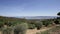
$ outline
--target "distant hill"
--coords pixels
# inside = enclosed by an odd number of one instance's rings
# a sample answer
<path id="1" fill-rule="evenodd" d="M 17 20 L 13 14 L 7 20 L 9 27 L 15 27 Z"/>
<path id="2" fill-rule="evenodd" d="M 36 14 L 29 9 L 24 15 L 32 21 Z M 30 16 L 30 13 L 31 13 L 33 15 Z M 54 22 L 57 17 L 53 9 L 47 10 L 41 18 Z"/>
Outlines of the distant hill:
<path id="1" fill-rule="evenodd" d="M 14 23 L 18 22 L 22 23 L 20 22 L 32 21 L 40 21 L 46 19 L 53 19 L 58 17 L 56 16 L 25 16 L 13 17 L 1 16 L 0 17 L 0 22 L 8 23 L 9 22 L 13 22 Z"/>
<path id="2" fill-rule="evenodd" d="M 53 19 L 58 17 L 56 16 L 23 16 L 19 17 L 15 17 L 17 18 L 21 18 L 32 19 Z"/>

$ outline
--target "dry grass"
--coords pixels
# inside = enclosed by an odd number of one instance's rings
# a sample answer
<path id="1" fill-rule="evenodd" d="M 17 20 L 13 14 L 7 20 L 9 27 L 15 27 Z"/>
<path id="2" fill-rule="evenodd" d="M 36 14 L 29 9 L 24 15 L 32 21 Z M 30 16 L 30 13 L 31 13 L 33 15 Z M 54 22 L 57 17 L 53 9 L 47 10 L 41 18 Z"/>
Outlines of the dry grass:
<path id="1" fill-rule="evenodd" d="M 33 29 L 28 29 L 26 33 L 27 34 L 37 34 L 35 33 L 40 32 L 48 30 L 54 27 L 48 27 L 50 28 L 43 27 L 45 28 L 41 28 L 40 30 L 35 29 L 37 28 Z"/>

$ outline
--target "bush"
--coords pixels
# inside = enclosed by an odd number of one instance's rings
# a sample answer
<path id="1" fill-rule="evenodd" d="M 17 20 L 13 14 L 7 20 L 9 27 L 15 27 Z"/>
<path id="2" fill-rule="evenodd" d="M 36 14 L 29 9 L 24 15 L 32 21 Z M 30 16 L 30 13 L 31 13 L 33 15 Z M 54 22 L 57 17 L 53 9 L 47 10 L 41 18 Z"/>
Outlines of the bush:
<path id="1" fill-rule="evenodd" d="M 12 28 L 3 28 L 2 31 L 3 34 L 11 34 L 12 32 Z"/>
<path id="2" fill-rule="evenodd" d="M 42 23 L 40 22 L 36 22 L 35 25 L 36 26 L 38 30 L 42 27 Z"/>
<path id="3" fill-rule="evenodd" d="M 0 22 L 0 28 L 3 27 L 3 22 Z"/>
<path id="4" fill-rule="evenodd" d="M 14 23 L 10 22 L 5 22 L 4 24 L 8 26 L 10 26 Z"/>
<path id="5" fill-rule="evenodd" d="M 28 24 L 28 29 L 34 29 L 35 27 L 35 25 L 33 24 Z"/>
<path id="6" fill-rule="evenodd" d="M 50 21 L 42 21 L 43 25 L 47 26 L 46 27 L 50 24 L 52 24 L 52 22 Z"/>
<path id="7" fill-rule="evenodd" d="M 60 24 L 58 20 L 55 20 L 54 23 L 56 24 Z"/>
<path id="8" fill-rule="evenodd" d="M 14 26 L 20 23 L 21 22 L 5 22 L 4 24 L 8 26 Z"/>
<path id="9" fill-rule="evenodd" d="M 14 27 L 14 34 L 20 34 L 18 33 L 22 34 L 25 34 L 27 29 L 27 24 L 25 23 L 23 23 Z"/>

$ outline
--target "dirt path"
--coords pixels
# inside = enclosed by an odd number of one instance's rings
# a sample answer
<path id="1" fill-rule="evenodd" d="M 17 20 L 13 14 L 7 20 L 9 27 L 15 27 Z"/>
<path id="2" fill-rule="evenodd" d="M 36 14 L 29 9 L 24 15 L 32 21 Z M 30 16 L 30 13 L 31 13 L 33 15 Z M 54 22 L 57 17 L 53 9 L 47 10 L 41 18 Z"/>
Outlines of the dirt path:
<path id="1" fill-rule="evenodd" d="M 50 27 L 48 28 L 42 28 L 39 30 L 35 29 L 31 29 L 27 30 L 27 33 L 25 34 L 36 34 L 36 32 L 40 32 L 48 30 L 54 27 Z"/>
<path id="2" fill-rule="evenodd" d="M 3 34 L 1 32 L 0 30 L 0 34 Z"/>

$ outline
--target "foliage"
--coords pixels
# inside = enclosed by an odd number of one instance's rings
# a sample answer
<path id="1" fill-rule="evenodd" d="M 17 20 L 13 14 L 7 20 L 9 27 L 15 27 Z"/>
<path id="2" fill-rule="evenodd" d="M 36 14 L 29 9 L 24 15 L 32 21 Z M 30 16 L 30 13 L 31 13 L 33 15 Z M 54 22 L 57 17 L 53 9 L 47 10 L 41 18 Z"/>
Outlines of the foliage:
<path id="1" fill-rule="evenodd" d="M 6 28 L 2 28 L 2 30 L 3 34 L 11 34 L 12 32 L 12 28 L 8 28 L 10 27 Z"/>
<path id="2" fill-rule="evenodd" d="M 52 24 L 52 22 L 50 21 L 42 21 L 43 25 L 47 26 L 46 27 L 50 24 Z"/>
<path id="3" fill-rule="evenodd" d="M 4 26 L 2 25 L 5 23 L 1 22 L 0 23 L 0 28 Z"/>
<path id="4" fill-rule="evenodd" d="M 21 24 L 19 23 L 24 22 L 27 20 L 24 18 L 20 18 L 8 17 L 0 16 L 0 22 L 4 22 L 3 23 L 8 25 L 9 26 L 13 25 L 14 27 L 17 23 Z"/>
<path id="5" fill-rule="evenodd" d="M 33 24 L 28 24 L 28 28 L 30 29 L 34 29 L 35 27 L 35 25 Z"/>
<path id="6" fill-rule="evenodd" d="M 35 25 L 36 26 L 38 30 L 42 27 L 42 23 L 40 22 L 36 22 Z"/>
<path id="7" fill-rule="evenodd" d="M 56 24 L 60 24 L 58 20 L 55 20 L 54 23 Z"/>
<path id="8" fill-rule="evenodd" d="M 60 12 L 59 12 L 56 14 L 60 16 Z"/>
<path id="9" fill-rule="evenodd" d="M 5 22 L 7 23 L 3 23 L 8 26 L 12 26 L 13 23 L 11 22 Z"/>
<path id="10" fill-rule="evenodd" d="M 25 34 L 28 27 L 26 23 L 21 23 L 23 24 L 17 25 L 14 27 L 14 34 L 19 34 L 17 33 L 24 34 Z"/>

